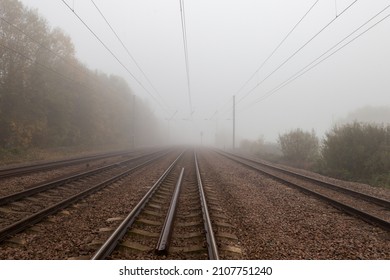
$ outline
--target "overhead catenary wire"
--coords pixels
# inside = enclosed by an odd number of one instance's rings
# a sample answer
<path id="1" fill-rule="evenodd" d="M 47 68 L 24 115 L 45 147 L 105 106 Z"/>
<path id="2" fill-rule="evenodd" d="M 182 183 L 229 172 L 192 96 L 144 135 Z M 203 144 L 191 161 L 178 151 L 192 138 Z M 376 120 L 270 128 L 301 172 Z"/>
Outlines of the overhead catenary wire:
<path id="1" fill-rule="evenodd" d="M 160 98 L 165 107 L 167 107 L 168 106 L 164 103 L 164 99 L 143 70 L 132 54 L 128 48 L 121 39 L 110 23 L 101 10 L 93 0 L 91 0 L 92 3 L 99 13 L 106 23 L 117 39 L 126 52 L 127 54 L 145 78 L 149 84 Z"/>
<path id="2" fill-rule="evenodd" d="M 181 23 L 182 29 L 183 46 L 184 48 L 185 63 L 187 82 L 187 86 L 189 102 L 190 118 L 192 118 L 193 110 L 191 94 L 190 77 L 189 65 L 188 52 L 187 28 L 186 26 L 185 13 L 184 0 L 179 0 L 180 4 Z"/>
<path id="3" fill-rule="evenodd" d="M 287 80 L 269 92 L 261 98 L 260 98 L 253 103 L 254 104 L 264 100 L 274 93 L 278 91 L 286 86 L 295 80 L 311 70 L 317 66 L 321 63 L 329 58 L 348 45 L 357 39 L 370 30 L 378 24 L 383 21 L 390 17 L 390 14 L 363 32 L 337 49 L 319 61 L 314 64 L 313 65 L 314 62 L 300 70 L 299 72 L 292 76 Z"/>
<path id="4" fill-rule="evenodd" d="M 262 63 L 250 77 L 242 86 L 236 93 L 235 95 L 239 94 L 242 90 L 264 66 L 269 60 L 277 51 L 284 43 L 290 36 L 294 31 L 306 17 L 316 5 L 320 0 L 316 0 L 306 12 L 300 19 L 287 34 L 279 43 L 267 57 Z"/>
<path id="5" fill-rule="evenodd" d="M 88 30 L 100 43 L 113 57 L 125 70 L 146 92 L 150 97 L 152 97 L 155 102 L 168 114 L 170 113 L 167 110 L 157 98 L 140 82 L 128 68 L 102 40 L 91 28 L 75 11 L 65 0 L 61 0 L 69 9 L 78 19 Z"/>
<path id="6" fill-rule="evenodd" d="M 250 104 L 243 110 L 247 109 L 260 102 L 266 99 L 289 84 L 308 72 L 316 67 L 323 62 L 328 59 L 347 46 L 362 36 L 382 22 L 389 18 L 390 18 L 390 14 L 387 15 L 350 40 L 347 41 L 350 37 L 368 24 L 383 13 L 385 11 L 390 8 L 390 5 L 387 5 L 386 7 L 365 22 L 341 40 L 319 56 L 304 67 L 302 68 L 283 82 L 271 90 L 267 92 L 262 96 Z M 341 44 L 346 41 L 347 43 Z"/>
<path id="7" fill-rule="evenodd" d="M 239 95 L 241 92 L 247 85 L 274 55 L 290 36 L 297 28 L 307 16 L 310 13 L 320 0 L 316 0 L 305 13 L 299 20 L 290 30 L 278 44 L 262 63 L 254 72 L 244 83 L 236 93 L 235 95 Z M 222 109 L 227 105 L 231 103 L 231 99 L 229 96 L 229 98 L 224 104 L 223 102 L 223 106 L 220 106 L 219 109 Z"/>
<path id="8" fill-rule="evenodd" d="M 351 4 L 344 9 L 338 16 L 334 18 L 329 22 L 315 34 L 291 55 L 286 59 L 277 67 L 269 74 L 259 82 L 253 87 L 242 97 L 238 100 L 237 104 L 241 102 L 244 99 L 257 88 L 261 85 L 270 77 L 280 69 L 294 57 L 311 42 L 325 30 L 338 19 L 348 10 L 359 0 L 354 0 Z"/>

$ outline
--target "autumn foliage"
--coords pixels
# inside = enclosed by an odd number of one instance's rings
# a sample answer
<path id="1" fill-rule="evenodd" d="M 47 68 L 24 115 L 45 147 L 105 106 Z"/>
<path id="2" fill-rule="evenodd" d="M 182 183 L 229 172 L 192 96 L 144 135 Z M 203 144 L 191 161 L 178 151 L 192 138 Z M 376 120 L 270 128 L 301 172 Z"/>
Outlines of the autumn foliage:
<path id="1" fill-rule="evenodd" d="M 70 38 L 57 28 L 51 29 L 44 19 L 34 11 L 26 8 L 17 0 L 0 0 L 0 144 L 2 149 L 25 148 L 34 147 L 83 146 L 130 143 L 134 138 L 145 144 L 156 138 L 155 134 L 157 122 L 146 105 L 139 99 L 134 103 L 135 98 L 126 82 L 121 78 L 90 70 L 75 58 L 75 50 Z"/>

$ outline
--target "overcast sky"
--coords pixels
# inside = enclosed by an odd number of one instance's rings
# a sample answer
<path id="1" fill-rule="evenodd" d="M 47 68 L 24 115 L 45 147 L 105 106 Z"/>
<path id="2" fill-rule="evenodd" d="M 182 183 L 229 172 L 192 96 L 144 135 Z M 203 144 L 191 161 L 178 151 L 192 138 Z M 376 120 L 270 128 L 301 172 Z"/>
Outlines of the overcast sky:
<path id="1" fill-rule="evenodd" d="M 202 130 L 204 143 L 213 143 L 216 131 L 224 130 L 230 136 L 232 128 L 232 98 L 236 95 L 236 123 L 238 138 L 255 139 L 262 135 L 269 141 L 274 141 L 279 134 L 299 127 L 305 130 L 314 129 L 320 137 L 331 128 L 332 123 L 358 108 L 366 106 L 390 106 L 390 18 L 388 18 L 317 66 L 278 91 L 273 90 L 390 4 L 389 0 L 319 0 L 261 0 L 184 0 L 191 95 L 188 94 L 183 38 L 179 0 L 93 0 L 132 54 L 158 92 L 154 91 L 123 49 L 91 1 L 87 0 L 70 0 L 66 1 L 150 92 L 146 92 L 124 69 L 82 24 L 61 0 L 21 0 L 24 4 L 37 9 L 40 14 L 46 18 L 51 26 L 61 28 L 73 39 L 78 58 L 90 68 L 122 76 L 128 81 L 135 94 L 148 102 L 162 122 L 174 115 L 170 125 L 172 135 L 181 133 L 192 139 L 198 139 Z M 390 7 L 363 29 L 353 35 L 350 40 L 389 14 Z M 310 12 L 273 54 L 275 49 L 291 30 L 315 3 Z M 268 57 L 266 62 L 240 92 L 242 87 Z M 184 120 L 190 118 L 190 96 L 192 101 L 193 121 Z M 159 102 L 150 97 L 151 92 Z"/>

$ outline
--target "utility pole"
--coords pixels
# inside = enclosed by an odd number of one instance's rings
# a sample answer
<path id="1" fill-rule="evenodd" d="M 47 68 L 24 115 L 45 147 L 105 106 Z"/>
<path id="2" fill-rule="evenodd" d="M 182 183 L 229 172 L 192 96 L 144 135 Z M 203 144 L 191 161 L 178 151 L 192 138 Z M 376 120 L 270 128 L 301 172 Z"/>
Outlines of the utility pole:
<path id="1" fill-rule="evenodd" d="M 133 93 L 133 104 L 132 104 L 133 106 L 132 111 L 133 114 L 132 127 L 133 125 L 132 130 L 132 149 L 135 149 L 135 141 L 136 125 L 135 121 L 136 115 L 135 108 L 136 108 L 135 104 L 136 100 L 136 97 Z"/>
<path id="2" fill-rule="evenodd" d="M 233 150 L 235 150 L 235 96 L 233 96 Z"/>
<path id="3" fill-rule="evenodd" d="M 216 115 L 216 119 L 215 134 L 215 146 L 218 147 L 218 111 L 216 111 L 217 117 Z"/>

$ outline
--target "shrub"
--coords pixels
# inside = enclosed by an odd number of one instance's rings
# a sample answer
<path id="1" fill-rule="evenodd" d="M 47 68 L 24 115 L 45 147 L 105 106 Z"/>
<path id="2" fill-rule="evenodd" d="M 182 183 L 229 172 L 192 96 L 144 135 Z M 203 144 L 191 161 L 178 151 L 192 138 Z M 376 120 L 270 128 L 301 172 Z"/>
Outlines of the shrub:
<path id="1" fill-rule="evenodd" d="M 283 156 L 288 162 L 297 166 L 306 168 L 310 167 L 314 164 L 318 157 L 319 149 L 319 141 L 316 136 L 314 131 L 310 132 L 305 132 L 298 128 L 287 133 L 279 135 L 278 142 L 280 144 Z"/>
<path id="2" fill-rule="evenodd" d="M 383 125 L 367 124 L 355 122 L 341 126 L 335 126 L 331 131 L 326 134 L 322 148 L 322 158 L 324 171 L 330 175 L 336 176 L 345 179 L 361 180 L 367 182 L 374 180 L 378 182 L 383 182 L 388 185 L 390 165 L 390 125 L 385 126 Z"/>

